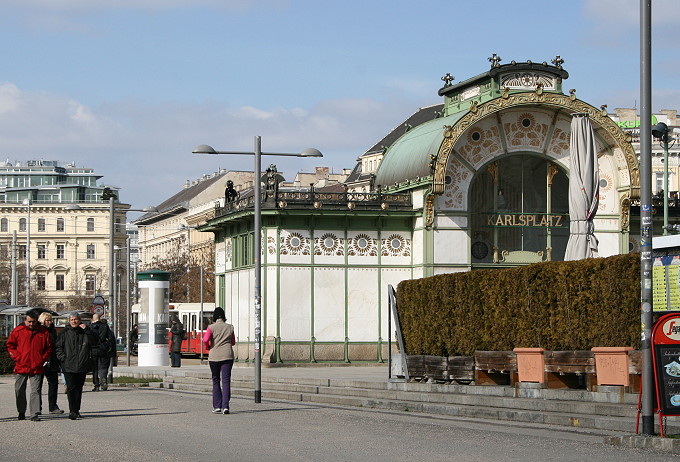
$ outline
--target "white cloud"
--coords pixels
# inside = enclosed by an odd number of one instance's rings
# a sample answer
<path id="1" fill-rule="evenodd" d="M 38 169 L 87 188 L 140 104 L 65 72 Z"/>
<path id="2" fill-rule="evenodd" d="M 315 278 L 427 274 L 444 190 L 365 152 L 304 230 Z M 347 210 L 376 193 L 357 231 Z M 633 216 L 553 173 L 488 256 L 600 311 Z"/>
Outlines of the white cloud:
<path id="1" fill-rule="evenodd" d="M 262 136 L 263 151 L 296 152 L 308 147 L 316 147 L 326 155 L 323 160 L 277 159 L 278 168 L 290 177 L 298 170 L 311 170 L 316 166 L 326 165 L 336 169 L 354 167 L 355 159 L 414 111 L 416 107 L 409 102 L 383 102 L 359 99 L 322 101 L 310 108 L 279 108 L 267 110 L 249 106 L 233 107 L 213 102 L 191 104 L 171 102 L 152 105 L 129 100 L 91 107 L 67 97 L 41 92 L 24 91 L 10 83 L 0 85 L 0 160 L 52 159 L 94 168 L 98 174 L 104 175 L 103 182 L 123 188 L 121 198 L 136 206 L 155 205 L 180 190 L 185 180 L 198 178 L 219 168 L 238 169 L 251 169 L 252 159 L 247 157 L 207 156 L 191 156 L 191 148 L 205 142 L 223 150 L 252 150 L 254 135 Z"/>

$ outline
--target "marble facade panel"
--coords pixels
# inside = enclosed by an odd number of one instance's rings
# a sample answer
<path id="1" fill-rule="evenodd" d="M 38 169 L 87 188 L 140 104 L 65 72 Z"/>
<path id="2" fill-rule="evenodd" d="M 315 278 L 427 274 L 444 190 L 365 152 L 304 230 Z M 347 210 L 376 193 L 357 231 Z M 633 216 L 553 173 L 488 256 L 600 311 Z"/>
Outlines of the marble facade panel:
<path id="1" fill-rule="evenodd" d="M 463 230 L 435 230 L 434 235 L 434 264 L 461 264 L 470 265 L 469 256 L 470 240 L 467 232 Z"/>
<path id="2" fill-rule="evenodd" d="M 348 271 L 348 296 L 347 305 L 348 327 L 349 337 L 350 341 L 375 341 L 378 336 L 378 323 L 379 295 L 380 291 L 378 277 L 379 273 L 377 268 L 350 268 Z"/>
<path id="3" fill-rule="evenodd" d="M 311 263 L 311 258 L 312 246 L 309 230 L 281 230 L 279 237 L 279 248 L 280 260 L 281 264 L 288 263 L 307 264 Z"/>
<path id="4" fill-rule="evenodd" d="M 314 335 L 317 341 L 344 341 L 345 313 L 345 272 L 344 268 L 314 268 Z"/>
<path id="5" fill-rule="evenodd" d="M 311 269 L 307 267 L 280 267 L 280 318 L 279 322 L 282 340 L 289 341 L 310 340 L 310 330 L 311 322 L 310 316 L 311 312 Z"/>

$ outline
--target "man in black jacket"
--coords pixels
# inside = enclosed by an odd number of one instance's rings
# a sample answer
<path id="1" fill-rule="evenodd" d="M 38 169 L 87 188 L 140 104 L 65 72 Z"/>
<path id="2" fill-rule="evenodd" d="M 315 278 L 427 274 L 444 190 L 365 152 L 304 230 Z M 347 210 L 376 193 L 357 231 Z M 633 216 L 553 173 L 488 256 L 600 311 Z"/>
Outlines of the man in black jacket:
<path id="1" fill-rule="evenodd" d="M 80 411 L 83 387 L 87 373 L 92 370 L 91 350 L 100 348 L 99 340 L 92 330 L 82 322 L 79 314 L 75 312 L 69 315 L 69 324 L 57 337 L 56 346 L 57 356 L 60 361 L 66 382 L 69 405 L 69 419 L 74 420 L 80 417 Z"/>
<path id="2" fill-rule="evenodd" d="M 104 319 L 100 319 L 99 314 L 93 314 L 92 321 L 90 328 L 99 339 L 101 347 L 97 348 L 92 351 L 93 368 L 92 372 L 93 376 L 93 383 L 94 387 L 92 391 L 97 391 L 101 390 L 106 391 L 108 387 L 107 378 L 111 359 L 115 353 L 116 343 L 113 333 Z"/>

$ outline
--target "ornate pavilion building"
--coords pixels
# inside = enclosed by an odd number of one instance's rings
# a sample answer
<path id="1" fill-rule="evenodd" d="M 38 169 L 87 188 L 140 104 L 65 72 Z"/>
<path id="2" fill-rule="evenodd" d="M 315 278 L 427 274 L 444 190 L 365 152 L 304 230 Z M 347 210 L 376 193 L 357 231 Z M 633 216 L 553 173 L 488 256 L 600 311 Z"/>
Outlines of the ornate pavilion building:
<path id="1" fill-rule="evenodd" d="M 404 280 L 451 272 L 506 267 L 550 260 L 563 260 L 569 233 L 569 141 L 572 116 L 586 113 L 593 125 L 599 164 L 599 206 L 594 221 L 600 257 L 629 252 L 629 203 L 639 195 L 638 161 L 629 140 L 603 107 L 598 108 L 578 99 L 575 90 L 562 91 L 568 75 L 559 56 L 551 64 L 530 62 L 502 64 L 495 54 L 488 71 L 456 84 L 448 73 L 443 79 L 442 104 L 421 109 L 362 156 L 342 190 L 268 188 L 262 199 L 262 320 L 263 356 L 270 361 L 379 361 L 385 359 L 387 334 L 387 286 Z M 216 233 L 217 301 L 237 330 L 239 360 L 253 358 L 253 197 L 242 196 L 239 201 L 227 204 L 199 230 Z"/>

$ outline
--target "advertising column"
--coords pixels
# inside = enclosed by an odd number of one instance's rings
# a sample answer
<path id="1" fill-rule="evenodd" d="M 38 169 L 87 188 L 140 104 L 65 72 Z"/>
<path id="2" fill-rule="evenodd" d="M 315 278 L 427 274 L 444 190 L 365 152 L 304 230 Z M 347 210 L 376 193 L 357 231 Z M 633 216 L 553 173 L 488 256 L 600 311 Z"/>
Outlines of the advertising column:
<path id="1" fill-rule="evenodd" d="M 157 270 L 138 272 L 137 277 L 140 294 L 140 311 L 138 319 L 138 366 L 168 366 L 169 362 L 168 341 L 169 308 L 169 285 L 170 273 Z"/>

